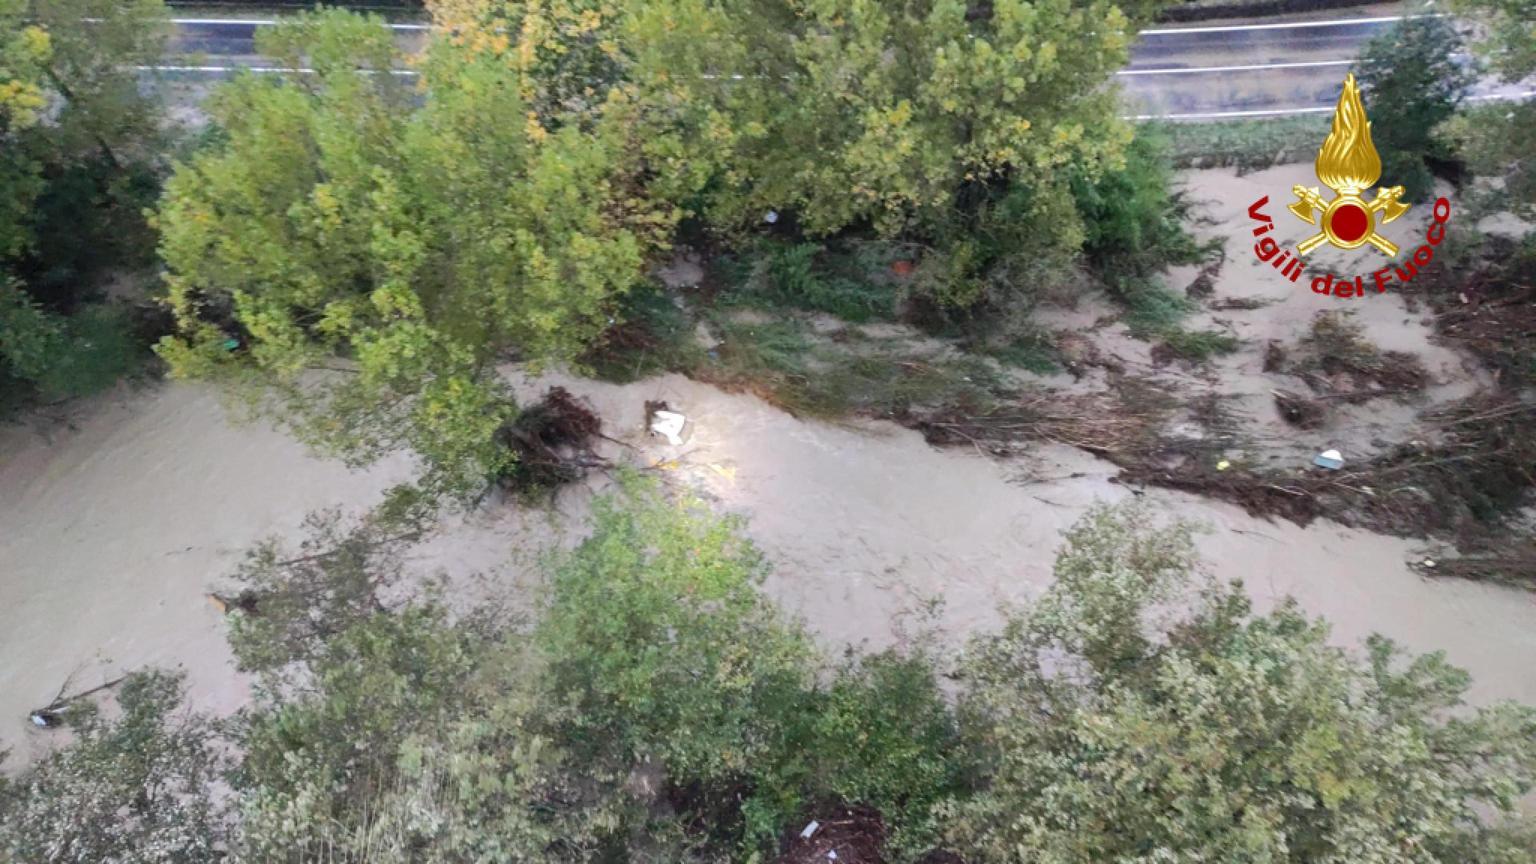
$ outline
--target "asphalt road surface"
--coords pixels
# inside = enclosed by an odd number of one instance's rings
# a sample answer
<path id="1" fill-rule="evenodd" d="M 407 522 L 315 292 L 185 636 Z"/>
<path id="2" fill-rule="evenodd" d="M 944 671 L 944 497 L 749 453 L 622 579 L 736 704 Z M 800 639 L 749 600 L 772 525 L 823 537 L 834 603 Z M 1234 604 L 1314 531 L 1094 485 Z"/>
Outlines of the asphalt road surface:
<path id="1" fill-rule="evenodd" d="M 1138 118 L 1163 117 L 1187 120 L 1211 120 L 1233 117 L 1325 113 L 1333 110 L 1344 77 L 1367 42 L 1393 25 L 1397 16 L 1379 16 L 1146 29 L 1127 67 L 1117 74 L 1131 111 Z M 271 72 L 272 62 L 255 54 L 254 35 L 258 28 L 271 25 L 271 20 L 175 18 L 176 28 L 165 63 L 144 70 L 176 78 L 208 78 L 228 75 L 241 67 Z M 1536 95 L 1530 87 L 1487 81 L 1474 88 L 1473 99 L 1516 99 Z M 394 24 L 398 39 L 407 47 L 421 43 L 427 28 L 419 24 Z"/>

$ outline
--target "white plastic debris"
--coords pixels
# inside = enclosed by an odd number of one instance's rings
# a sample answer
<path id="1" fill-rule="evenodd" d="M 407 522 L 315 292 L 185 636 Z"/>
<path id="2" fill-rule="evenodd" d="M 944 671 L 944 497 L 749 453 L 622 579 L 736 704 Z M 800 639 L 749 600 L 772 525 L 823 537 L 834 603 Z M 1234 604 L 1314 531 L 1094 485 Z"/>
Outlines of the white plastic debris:
<path id="1" fill-rule="evenodd" d="M 768 210 L 764 216 L 764 222 L 770 224 L 774 224 L 779 220 L 779 215 L 776 210 Z"/>
<path id="2" fill-rule="evenodd" d="M 1223 459 L 1216 463 L 1216 469 L 1219 471 L 1227 471 L 1231 466 L 1231 461 Z"/>
<path id="3" fill-rule="evenodd" d="M 1319 467 L 1331 470 L 1338 470 L 1343 466 L 1344 462 L 1342 455 L 1337 449 L 1329 449 L 1318 454 L 1313 460 L 1313 464 Z"/>
<path id="4" fill-rule="evenodd" d="M 664 437 L 673 446 L 678 446 L 682 444 L 681 434 L 687 421 L 685 415 L 666 410 L 658 410 L 653 413 L 650 427 L 651 433 Z"/>
<path id="5" fill-rule="evenodd" d="M 827 855 L 828 860 L 837 860 L 838 857 L 835 850 L 828 850 Z"/>
<path id="6" fill-rule="evenodd" d="M 1437 566 L 1437 562 L 1431 558 L 1425 558 L 1420 565 L 1427 569 L 1432 569 Z"/>
<path id="7" fill-rule="evenodd" d="M 800 838 L 805 839 L 811 838 L 820 826 L 819 821 L 813 820 L 808 823 L 800 833 Z"/>

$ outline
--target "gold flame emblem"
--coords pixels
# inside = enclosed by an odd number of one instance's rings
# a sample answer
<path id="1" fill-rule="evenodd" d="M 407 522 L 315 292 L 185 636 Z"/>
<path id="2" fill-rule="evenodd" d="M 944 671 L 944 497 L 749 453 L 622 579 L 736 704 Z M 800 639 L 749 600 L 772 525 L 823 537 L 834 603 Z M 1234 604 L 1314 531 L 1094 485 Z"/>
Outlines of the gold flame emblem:
<path id="1" fill-rule="evenodd" d="M 1397 255 L 1398 247 L 1376 232 L 1377 215 L 1381 224 L 1391 223 L 1410 208 L 1399 200 L 1405 191 L 1402 185 L 1378 189 L 1374 200 L 1367 204 L 1361 194 L 1377 183 L 1381 172 L 1381 160 L 1371 140 L 1370 126 L 1353 73 L 1347 76 L 1332 122 L 1332 128 L 1319 151 L 1315 166 L 1318 179 L 1336 193 L 1332 201 L 1326 201 L 1316 187 L 1293 186 L 1293 192 L 1299 199 L 1287 208 L 1300 219 L 1321 229 L 1318 233 L 1298 244 L 1297 250 L 1300 255 L 1307 255 L 1325 242 L 1342 249 L 1353 249 L 1368 243 L 1390 257 Z"/>

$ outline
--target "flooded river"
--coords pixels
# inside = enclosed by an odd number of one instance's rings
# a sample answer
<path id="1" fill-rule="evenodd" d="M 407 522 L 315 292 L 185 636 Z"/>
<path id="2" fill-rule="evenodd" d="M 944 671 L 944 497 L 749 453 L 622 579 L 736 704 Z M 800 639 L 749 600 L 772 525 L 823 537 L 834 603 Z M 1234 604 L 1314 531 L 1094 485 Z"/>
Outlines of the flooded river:
<path id="1" fill-rule="evenodd" d="M 308 510 L 326 507 L 365 508 L 412 469 L 403 457 L 358 473 L 310 456 L 284 435 L 262 425 L 232 425 L 211 389 L 172 383 L 138 393 L 123 392 L 75 410 L 75 428 L 12 427 L 0 431 L 0 742 L 23 763 L 52 736 L 29 728 L 25 712 L 48 702 L 72 675 L 71 689 L 85 689 L 127 669 L 153 664 L 185 669 L 195 706 L 226 712 L 242 702 L 246 686 L 231 670 L 220 617 L 203 594 L 222 584 L 248 544 L 271 533 L 292 535 Z M 593 401 L 611 435 L 630 444 L 611 451 L 749 518 L 749 531 L 776 564 L 767 589 L 829 645 L 881 646 L 920 622 L 932 600 L 941 604 L 932 621 L 951 641 L 996 623 L 998 603 L 1025 601 L 1046 586 L 1060 533 L 1096 499 L 1113 500 L 1132 493 L 1109 481 L 1115 468 L 1070 448 L 1044 447 L 1032 457 L 1000 462 L 967 451 L 931 449 L 916 433 L 883 423 L 836 425 L 798 420 L 749 395 L 728 394 L 676 375 L 622 386 L 565 378 L 523 383 L 529 393 L 556 382 Z M 1422 579 L 1407 568 L 1418 544 L 1320 523 L 1308 529 L 1250 518 L 1236 508 L 1177 493 L 1147 491 L 1161 511 L 1210 526 L 1199 542 L 1213 574 L 1243 579 L 1263 605 L 1287 593 L 1333 622 L 1335 638 L 1346 644 L 1378 631 L 1420 651 L 1440 649 L 1474 674 L 1473 700 L 1536 699 L 1536 595 L 1488 585 Z M 586 488 L 567 491 L 546 511 L 499 503 L 450 520 L 440 533 L 413 553 L 418 569 L 483 575 L 475 590 L 527 592 L 540 548 L 580 537 L 587 497 L 605 481 L 597 477 Z M 642 435 L 643 402 L 662 398 L 693 421 L 692 437 L 678 448 Z"/>

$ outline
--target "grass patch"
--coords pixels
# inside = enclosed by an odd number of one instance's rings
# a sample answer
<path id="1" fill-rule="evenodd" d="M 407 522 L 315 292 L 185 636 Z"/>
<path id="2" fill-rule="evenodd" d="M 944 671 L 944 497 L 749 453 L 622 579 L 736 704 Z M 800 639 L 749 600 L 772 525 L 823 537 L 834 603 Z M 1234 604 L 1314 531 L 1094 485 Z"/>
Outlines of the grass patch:
<path id="1" fill-rule="evenodd" d="M 1127 309 L 1126 322 L 1135 338 L 1154 342 L 1153 359 L 1160 364 L 1178 360 L 1203 363 L 1215 356 L 1234 353 L 1241 344 L 1235 336 L 1221 330 L 1188 330 L 1182 326 L 1182 321 L 1195 307 L 1191 301 L 1150 280 L 1141 280 L 1116 295 Z"/>
<path id="2" fill-rule="evenodd" d="M 1234 335 L 1218 330 L 1188 330 L 1177 328 L 1162 333 L 1159 342 L 1154 348 L 1154 358 L 1179 359 L 1195 362 L 1204 362 L 1216 356 L 1230 354 L 1237 350 L 1240 342 Z"/>
<path id="3" fill-rule="evenodd" d="M 985 344 L 974 346 L 972 350 L 990 357 L 1004 364 L 1040 375 L 1051 375 L 1061 370 L 1061 355 L 1050 333 L 1040 328 L 1031 328 L 1027 331 L 999 344 Z"/>
<path id="4" fill-rule="evenodd" d="M 628 293 L 616 318 L 618 323 L 605 332 L 601 340 L 580 359 L 579 365 L 600 379 L 618 383 L 626 383 L 671 371 L 687 371 L 699 361 L 703 353 L 693 336 L 694 325 L 691 318 L 658 282 L 646 282 Z"/>
<path id="5" fill-rule="evenodd" d="M 791 243 L 763 240 L 742 254 L 723 259 L 719 266 L 731 286 L 716 299 L 723 304 L 823 312 L 853 323 L 895 318 L 899 287 L 886 275 L 896 254 L 885 244 L 867 242 L 833 246 L 811 242 Z"/>
<path id="6" fill-rule="evenodd" d="M 1310 162 L 1315 158 L 1317 145 L 1328 133 L 1330 119 L 1328 115 L 1305 115 L 1301 116 L 1228 121 L 1209 123 L 1154 122 L 1147 124 L 1167 141 L 1168 153 L 1174 165 L 1180 168 L 1235 167 L 1242 173 L 1294 162 Z"/>
<path id="7" fill-rule="evenodd" d="M 1127 310 L 1126 323 L 1137 338 L 1151 339 L 1164 332 L 1178 328 L 1184 319 L 1195 307 L 1191 302 L 1156 282 L 1149 280 L 1140 280 L 1133 284 L 1112 294 Z"/>
<path id="8" fill-rule="evenodd" d="M 872 338 L 847 329 L 828 336 L 816 335 L 807 323 L 795 319 L 750 324 L 717 319 L 715 327 L 722 340 L 711 357 L 696 368 L 695 376 L 725 388 L 752 392 L 796 415 L 830 417 L 857 415 L 899 419 L 917 409 L 945 404 L 964 404 L 985 411 L 1007 390 L 1000 373 L 985 359 L 969 355 L 937 356 L 916 354 L 905 340 Z"/>

